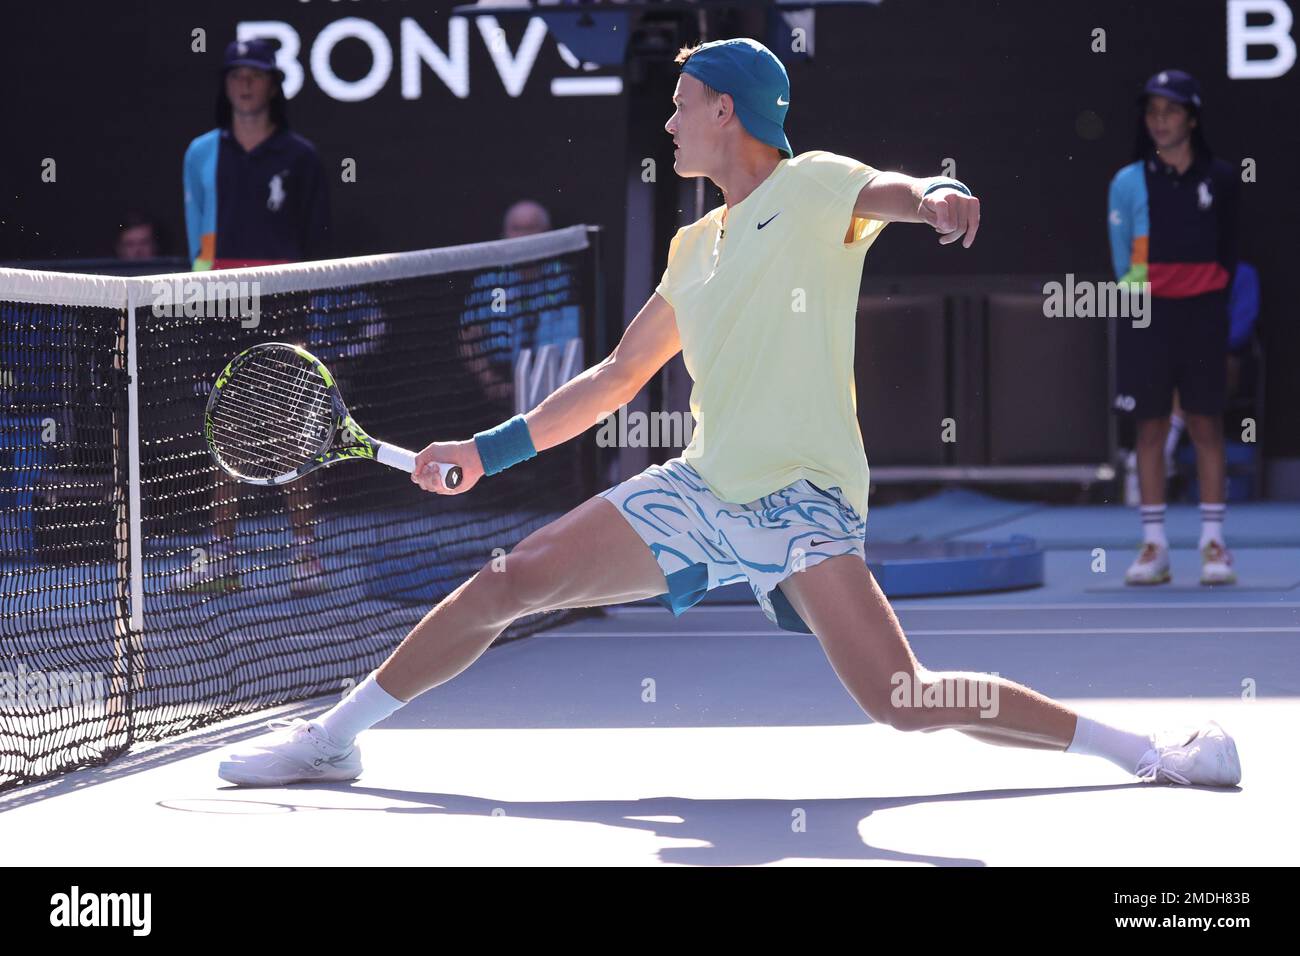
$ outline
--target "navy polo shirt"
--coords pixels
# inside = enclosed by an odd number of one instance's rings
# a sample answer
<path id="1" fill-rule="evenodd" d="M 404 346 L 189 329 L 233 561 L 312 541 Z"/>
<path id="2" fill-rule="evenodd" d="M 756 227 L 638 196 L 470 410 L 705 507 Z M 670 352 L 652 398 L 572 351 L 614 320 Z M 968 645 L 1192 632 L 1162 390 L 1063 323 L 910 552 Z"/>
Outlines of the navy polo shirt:
<path id="1" fill-rule="evenodd" d="M 329 222 L 328 193 L 321 162 L 312 142 L 282 127 L 251 151 L 245 151 L 228 129 L 215 129 L 193 140 L 185 156 L 186 210 L 191 256 L 204 269 L 214 258 L 217 265 L 247 262 L 288 261 L 319 258 L 327 254 Z"/>
<path id="2" fill-rule="evenodd" d="M 1121 169 L 1112 180 L 1110 192 L 1110 235 L 1115 274 L 1141 281 L 1150 278 L 1152 294 L 1159 298 L 1185 298 L 1223 290 L 1230 284 L 1238 253 L 1237 228 L 1240 184 L 1236 170 L 1224 161 L 1197 151 L 1190 166 L 1182 174 L 1159 158 L 1152 149 L 1144 159 Z"/>

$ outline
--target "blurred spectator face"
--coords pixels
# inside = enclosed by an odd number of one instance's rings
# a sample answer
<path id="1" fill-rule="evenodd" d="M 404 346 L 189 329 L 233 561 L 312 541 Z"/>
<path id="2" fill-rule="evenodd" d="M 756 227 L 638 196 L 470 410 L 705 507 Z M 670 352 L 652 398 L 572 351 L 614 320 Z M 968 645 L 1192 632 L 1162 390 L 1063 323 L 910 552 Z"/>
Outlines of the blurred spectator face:
<path id="1" fill-rule="evenodd" d="M 158 244 L 152 224 L 145 224 L 130 226 L 121 231 L 116 242 L 116 256 L 120 259 L 150 259 L 158 256 Z"/>
<path id="2" fill-rule="evenodd" d="M 1150 95 L 1146 106 L 1145 117 L 1148 132 L 1159 151 L 1173 148 L 1190 138 L 1191 132 L 1196 122 L 1187 106 L 1158 95 Z"/>
<path id="3" fill-rule="evenodd" d="M 510 207 L 505 216 L 503 227 L 503 238 L 515 238 L 550 231 L 551 227 L 550 218 L 545 208 L 539 204 L 531 201 L 521 201 Z"/>
<path id="4" fill-rule="evenodd" d="M 267 109 L 275 90 L 276 80 L 269 72 L 248 66 L 241 66 L 230 69 L 225 78 L 226 93 L 230 101 L 234 113 L 247 115 L 261 113 Z"/>

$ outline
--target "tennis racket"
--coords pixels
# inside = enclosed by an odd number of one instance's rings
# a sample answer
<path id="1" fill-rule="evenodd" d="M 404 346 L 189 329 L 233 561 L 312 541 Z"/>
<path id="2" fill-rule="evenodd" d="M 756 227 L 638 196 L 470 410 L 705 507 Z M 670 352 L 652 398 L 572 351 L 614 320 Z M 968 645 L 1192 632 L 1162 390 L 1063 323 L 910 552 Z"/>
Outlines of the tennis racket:
<path id="1" fill-rule="evenodd" d="M 322 363 L 302 347 L 276 342 L 255 345 L 236 356 L 217 377 L 205 409 L 205 438 L 216 464 L 229 476 L 251 484 L 280 486 L 312 471 L 351 459 L 371 459 L 409 473 L 415 471 L 416 453 L 372 438 L 352 419 L 332 375 Z M 463 472 L 459 466 L 436 462 L 445 488 L 459 486 Z"/>

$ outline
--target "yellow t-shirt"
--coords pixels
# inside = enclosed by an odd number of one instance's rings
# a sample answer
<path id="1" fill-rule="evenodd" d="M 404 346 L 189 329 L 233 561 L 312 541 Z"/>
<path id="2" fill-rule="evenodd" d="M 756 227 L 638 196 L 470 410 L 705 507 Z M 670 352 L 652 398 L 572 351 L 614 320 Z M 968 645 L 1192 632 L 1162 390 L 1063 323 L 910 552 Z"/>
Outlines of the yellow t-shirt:
<path id="1" fill-rule="evenodd" d="M 679 229 L 671 242 L 667 267 L 656 290 L 674 309 L 685 365 L 694 383 L 689 401 L 696 428 L 682 457 L 698 471 L 716 496 L 731 503 L 747 503 L 804 478 L 823 488 L 838 485 L 859 514 L 866 517 L 869 471 L 857 417 L 853 358 L 857 301 L 864 255 L 886 223 L 852 216 L 857 194 L 878 171 L 853 159 L 823 151 L 811 151 L 780 161 L 769 177 L 734 207 L 718 206 L 694 223 Z M 852 242 L 844 242 L 852 221 Z"/>

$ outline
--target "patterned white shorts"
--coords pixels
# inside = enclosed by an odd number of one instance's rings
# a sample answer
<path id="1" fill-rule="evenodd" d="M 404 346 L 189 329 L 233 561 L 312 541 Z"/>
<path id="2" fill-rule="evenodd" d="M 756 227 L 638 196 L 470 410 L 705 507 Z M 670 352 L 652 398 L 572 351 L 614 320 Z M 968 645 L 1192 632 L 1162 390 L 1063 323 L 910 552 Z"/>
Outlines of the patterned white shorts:
<path id="1" fill-rule="evenodd" d="M 650 468 L 599 494 L 615 505 L 649 547 L 666 578 L 669 590 L 655 599 L 677 616 L 701 600 L 710 589 L 747 580 L 766 618 L 784 630 L 812 633 L 776 585 L 791 574 L 812 567 L 829 557 L 852 553 L 865 562 L 865 520 L 844 499 L 841 487 L 821 488 L 804 479 L 746 504 L 727 503 L 714 496 L 695 469 L 679 457 Z"/>

